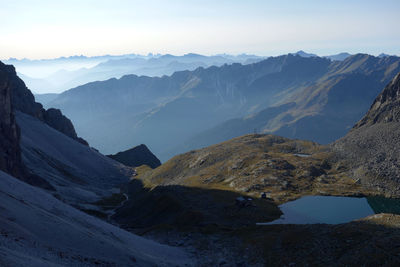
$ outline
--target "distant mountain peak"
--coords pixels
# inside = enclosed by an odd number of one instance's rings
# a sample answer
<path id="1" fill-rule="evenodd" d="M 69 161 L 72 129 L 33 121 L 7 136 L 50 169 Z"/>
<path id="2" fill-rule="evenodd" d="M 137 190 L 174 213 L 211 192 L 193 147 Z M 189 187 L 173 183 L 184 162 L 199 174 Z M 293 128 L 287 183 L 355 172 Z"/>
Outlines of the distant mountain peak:
<path id="1" fill-rule="evenodd" d="M 310 53 L 308 53 L 302 50 L 300 50 L 295 53 L 289 53 L 292 55 L 297 55 L 303 57 L 318 57 L 318 55 Z"/>
<path id="2" fill-rule="evenodd" d="M 342 52 L 337 54 L 326 56 L 324 57 L 327 58 L 328 58 L 334 61 L 342 61 L 351 56 L 352 56 L 352 55 L 346 52 Z"/>
<path id="3" fill-rule="evenodd" d="M 203 55 L 194 53 L 186 53 L 188 54 L 184 54 L 184 56 L 189 57 L 203 57 Z"/>

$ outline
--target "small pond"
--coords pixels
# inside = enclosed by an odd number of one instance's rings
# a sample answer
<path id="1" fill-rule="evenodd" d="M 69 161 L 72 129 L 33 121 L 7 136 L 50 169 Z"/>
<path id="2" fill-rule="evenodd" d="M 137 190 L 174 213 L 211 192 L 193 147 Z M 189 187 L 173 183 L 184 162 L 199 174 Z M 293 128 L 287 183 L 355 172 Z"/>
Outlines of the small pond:
<path id="1" fill-rule="evenodd" d="M 258 225 L 281 224 L 314 224 L 318 223 L 335 224 L 345 223 L 371 215 L 379 213 L 391 213 L 400 214 L 400 199 L 391 199 L 380 197 L 370 197 L 366 198 L 346 197 L 320 196 L 306 196 L 299 199 L 285 203 L 279 206 L 283 214 L 279 219 L 268 223 L 258 223 Z"/>

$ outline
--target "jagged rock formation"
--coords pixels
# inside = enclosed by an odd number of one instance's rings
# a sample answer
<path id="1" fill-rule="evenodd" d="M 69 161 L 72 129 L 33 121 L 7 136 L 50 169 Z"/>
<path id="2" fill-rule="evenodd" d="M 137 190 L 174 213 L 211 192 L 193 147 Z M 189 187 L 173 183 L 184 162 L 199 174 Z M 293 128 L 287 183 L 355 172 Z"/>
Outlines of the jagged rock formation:
<path id="1" fill-rule="evenodd" d="M 142 144 L 140 145 L 125 151 L 112 155 L 106 155 L 109 157 L 127 166 L 136 167 L 138 167 L 142 165 L 146 165 L 154 169 L 161 165 L 161 163 L 159 159 L 148 149 L 146 145 Z"/>
<path id="2" fill-rule="evenodd" d="M 350 175 L 361 182 L 365 186 L 375 189 L 386 195 L 396 197 L 400 197 L 400 158 L 399 154 L 400 148 L 400 74 L 397 74 L 395 77 L 378 96 L 367 113 L 354 127 L 345 137 L 339 140 L 331 146 L 339 154 L 339 159 L 347 163 L 350 167 Z"/>
<path id="3" fill-rule="evenodd" d="M 6 65 L 0 62 L 0 67 L 3 71 L 5 75 L 2 79 L 7 79 L 7 82 L 5 86 L 9 87 L 11 94 L 11 98 L 12 104 L 14 109 L 30 115 L 39 119 L 55 129 L 76 140 L 84 144 L 87 144 L 87 142 L 77 136 L 75 129 L 71 121 L 61 113 L 61 111 L 57 109 L 51 109 L 45 110 L 41 104 L 36 102 L 34 97 L 30 90 L 25 86 L 25 84 L 17 75 L 14 67 L 10 65 Z"/>
<path id="4" fill-rule="evenodd" d="M 4 171 L 14 176 L 20 177 L 22 168 L 21 158 L 21 154 L 19 146 L 19 130 L 16 124 L 11 101 L 11 95 L 9 75 L 10 69 L 9 67 L 4 65 L 0 65 L 0 170 Z"/>

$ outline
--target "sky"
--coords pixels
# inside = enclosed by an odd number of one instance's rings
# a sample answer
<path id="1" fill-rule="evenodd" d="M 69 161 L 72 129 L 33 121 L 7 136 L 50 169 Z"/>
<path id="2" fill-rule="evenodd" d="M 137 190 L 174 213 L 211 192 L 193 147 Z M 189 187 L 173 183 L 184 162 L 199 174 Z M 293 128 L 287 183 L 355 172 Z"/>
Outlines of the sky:
<path id="1" fill-rule="evenodd" d="M 77 55 L 94 56 L 108 54 L 127 54 L 168 53 L 178 55 L 189 53 L 198 53 L 208 55 L 223 53 L 236 54 L 244 53 L 268 56 L 303 50 L 321 55 L 335 54 L 340 52 L 377 54 L 383 53 L 400 55 L 400 35 L 397 28 L 400 23 L 400 0 L 338 0 L 332 1 L 318 0 L 142 0 L 0 0 L 0 59 L 7 59 L 11 57 L 35 59 Z"/>

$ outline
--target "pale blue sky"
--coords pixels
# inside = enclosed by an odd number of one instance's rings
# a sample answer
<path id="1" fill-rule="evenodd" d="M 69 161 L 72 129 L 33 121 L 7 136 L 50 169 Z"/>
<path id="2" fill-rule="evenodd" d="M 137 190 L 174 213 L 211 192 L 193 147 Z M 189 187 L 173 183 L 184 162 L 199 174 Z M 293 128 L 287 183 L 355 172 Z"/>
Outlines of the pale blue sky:
<path id="1" fill-rule="evenodd" d="M 362 52 L 373 54 L 386 53 L 400 55 L 400 36 L 398 28 L 400 24 L 400 0 L 394 0 L 337 0 L 333 1 L 321 0 L 263 0 L 197 0 L 74 0 L 0 0 L 0 58 L 48 58 L 83 54 L 89 56 L 109 54 L 142 53 L 168 53 L 180 55 L 191 52 L 205 54 L 229 53 L 233 54 L 250 53 L 261 55 L 274 55 L 301 50 L 325 55 L 346 51 L 351 53 Z"/>

